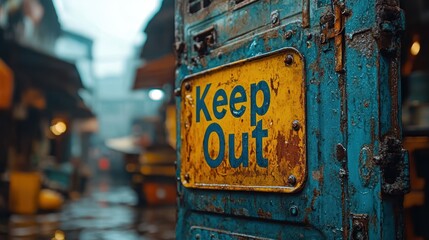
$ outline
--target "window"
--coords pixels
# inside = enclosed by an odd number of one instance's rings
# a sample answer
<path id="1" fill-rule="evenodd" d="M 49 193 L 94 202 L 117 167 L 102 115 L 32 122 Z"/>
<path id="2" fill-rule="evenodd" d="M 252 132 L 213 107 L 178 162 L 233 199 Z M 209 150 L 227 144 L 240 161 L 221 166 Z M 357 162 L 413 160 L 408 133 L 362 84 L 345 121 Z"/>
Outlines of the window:
<path id="1" fill-rule="evenodd" d="M 210 5 L 213 0 L 187 0 L 190 2 L 188 3 L 189 9 L 189 13 L 193 14 L 201 10 L 202 9 L 206 8 Z"/>

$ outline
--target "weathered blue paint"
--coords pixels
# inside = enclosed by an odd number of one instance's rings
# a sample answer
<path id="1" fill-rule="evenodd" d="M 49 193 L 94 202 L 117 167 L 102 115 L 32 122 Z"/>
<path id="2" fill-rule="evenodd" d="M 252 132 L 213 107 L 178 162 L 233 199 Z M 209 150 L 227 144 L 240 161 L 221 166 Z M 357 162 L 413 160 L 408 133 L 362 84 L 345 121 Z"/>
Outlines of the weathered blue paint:
<path id="1" fill-rule="evenodd" d="M 183 51 L 179 50 L 176 87 L 180 88 L 183 80 L 186 76 L 242 59 L 248 58 L 287 47 L 294 47 L 304 56 L 306 63 L 307 144 L 308 174 L 305 186 L 300 192 L 293 194 L 264 193 L 186 189 L 178 182 L 178 210 L 177 239 L 238 239 L 242 238 L 281 239 L 360 239 L 357 235 L 361 234 L 364 239 L 402 239 L 402 223 L 401 214 L 402 196 L 383 192 L 383 185 L 390 180 L 383 175 L 386 169 L 400 172 L 395 164 L 388 163 L 390 154 L 381 154 L 383 148 L 390 149 L 388 144 L 383 145 L 387 138 L 400 139 L 399 91 L 399 39 L 396 34 L 402 24 L 403 19 L 396 0 L 344 0 L 343 14 L 345 19 L 343 32 L 344 38 L 344 72 L 335 71 L 337 50 L 332 37 L 322 44 L 320 19 L 333 14 L 334 5 L 342 2 L 326 0 L 310 0 L 309 27 L 302 28 L 302 10 L 306 0 L 259 0 L 232 11 L 234 1 L 212 1 L 208 8 L 193 14 L 187 12 L 188 1 L 178 0 L 176 4 L 176 36 L 178 43 L 186 46 Z M 216 44 L 199 57 L 193 46 L 193 37 L 213 25 L 216 30 Z M 178 124 L 178 166 L 180 166 L 180 124 Z M 392 192 L 405 192 L 407 179 L 400 179 L 405 184 Z M 273 23 L 272 14 L 276 10 L 280 21 Z M 177 98 L 179 113 L 181 99 Z M 178 179 L 181 172 L 177 169 Z M 388 23 L 390 27 L 383 27 Z"/>

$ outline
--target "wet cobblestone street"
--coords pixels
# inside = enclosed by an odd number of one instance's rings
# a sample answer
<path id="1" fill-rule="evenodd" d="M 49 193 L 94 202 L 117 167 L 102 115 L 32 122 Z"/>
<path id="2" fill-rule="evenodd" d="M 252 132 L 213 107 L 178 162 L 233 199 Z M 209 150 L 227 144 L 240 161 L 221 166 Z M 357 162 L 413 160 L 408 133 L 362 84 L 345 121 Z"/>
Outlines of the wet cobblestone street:
<path id="1" fill-rule="evenodd" d="M 12 215 L 7 223 L 4 219 L 1 225 L 1 231 L 0 240 L 10 240 L 141 240 L 162 240 L 175 239 L 175 226 L 176 210 L 175 206 L 149 207 L 135 207 L 137 200 L 135 194 L 132 189 L 125 185 L 112 186 L 106 181 L 100 181 L 99 183 L 91 185 L 86 194 L 77 200 L 67 202 L 60 213 L 54 213 L 40 214 L 33 216 Z"/>

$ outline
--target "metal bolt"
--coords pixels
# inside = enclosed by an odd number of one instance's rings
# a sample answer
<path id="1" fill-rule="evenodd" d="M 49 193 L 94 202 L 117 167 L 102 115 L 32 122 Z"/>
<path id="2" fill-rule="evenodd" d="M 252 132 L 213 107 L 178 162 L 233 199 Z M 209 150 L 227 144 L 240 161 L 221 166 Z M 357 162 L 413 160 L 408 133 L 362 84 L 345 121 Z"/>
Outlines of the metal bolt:
<path id="1" fill-rule="evenodd" d="M 354 226 L 355 230 L 360 231 L 363 229 L 363 225 L 360 221 L 356 220 L 353 222 L 353 228 Z"/>
<path id="2" fill-rule="evenodd" d="M 190 178 L 189 174 L 185 174 L 184 179 L 187 183 L 188 182 L 190 181 Z"/>
<path id="3" fill-rule="evenodd" d="M 291 39 L 292 35 L 293 35 L 293 31 L 292 30 L 288 30 L 284 35 L 284 36 L 287 40 Z"/>
<path id="4" fill-rule="evenodd" d="M 272 25 L 277 25 L 279 22 L 279 12 L 277 11 L 273 11 L 271 14 L 271 21 Z"/>
<path id="5" fill-rule="evenodd" d="M 187 91 L 191 90 L 191 86 L 190 83 L 185 83 L 185 87 L 186 91 Z"/>
<path id="6" fill-rule="evenodd" d="M 326 35 L 322 33 L 320 36 L 321 40 L 321 43 L 325 43 L 326 41 Z"/>
<path id="7" fill-rule="evenodd" d="M 300 124 L 300 122 L 298 120 L 294 120 L 292 123 L 292 127 L 294 131 L 299 131 L 301 127 Z"/>
<path id="8" fill-rule="evenodd" d="M 289 54 L 289 55 L 286 56 L 284 60 L 284 63 L 287 65 L 291 65 L 292 64 L 294 59 L 293 60 L 293 56 Z"/>
<path id="9" fill-rule="evenodd" d="M 293 216 L 297 216 L 298 214 L 298 207 L 296 206 L 291 206 L 289 210 L 291 215 Z"/>
<path id="10" fill-rule="evenodd" d="M 347 176 L 347 173 L 342 167 L 339 171 L 339 175 L 342 179 L 343 178 Z"/>
<path id="11" fill-rule="evenodd" d="M 288 183 L 293 186 L 295 186 L 297 181 L 296 177 L 294 175 L 290 175 L 288 178 Z"/>

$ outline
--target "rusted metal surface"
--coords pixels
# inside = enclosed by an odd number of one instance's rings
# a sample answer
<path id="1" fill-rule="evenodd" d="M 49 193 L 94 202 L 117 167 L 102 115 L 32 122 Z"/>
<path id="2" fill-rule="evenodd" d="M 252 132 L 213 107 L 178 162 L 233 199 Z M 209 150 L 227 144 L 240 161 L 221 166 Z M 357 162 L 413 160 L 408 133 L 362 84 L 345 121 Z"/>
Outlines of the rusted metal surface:
<path id="1" fill-rule="evenodd" d="M 344 71 L 344 58 L 343 54 L 344 48 L 344 41 L 343 27 L 344 29 L 343 19 L 344 3 L 342 2 L 337 1 L 335 4 L 334 8 L 335 24 L 334 22 L 335 43 L 335 71 L 340 72 Z"/>
<path id="2" fill-rule="evenodd" d="M 304 28 L 308 28 L 310 25 L 310 1 L 308 0 L 302 0 L 302 27 Z"/>
<path id="3" fill-rule="evenodd" d="M 387 137 L 381 146 L 380 151 L 380 155 L 376 157 L 376 163 L 381 167 L 383 180 L 382 187 L 383 193 L 387 194 L 400 195 L 404 194 L 409 192 L 410 188 L 410 184 L 408 162 L 407 151 L 402 148 L 402 144 L 400 140 L 391 137 Z"/>
<path id="4" fill-rule="evenodd" d="M 322 33 L 321 34 L 321 43 L 327 43 L 329 39 L 334 39 L 335 51 L 335 72 L 343 72 L 344 70 L 344 26 L 345 16 L 347 16 L 351 13 L 345 8 L 345 4 L 341 1 L 335 1 L 333 4 L 333 13 L 329 12 L 322 17 L 321 22 Z"/>
<path id="5" fill-rule="evenodd" d="M 306 178 L 305 112 L 304 59 L 295 49 L 286 49 L 269 55 L 231 64 L 231 65 L 196 75 L 184 81 L 182 90 L 181 127 L 182 148 L 181 155 L 182 184 L 187 187 L 199 188 L 278 192 L 293 192 L 301 188 Z"/>
<path id="6" fill-rule="evenodd" d="M 368 231 L 369 218 L 367 214 L 352 214 L 352 230 L 350 239 L 353 240 L 369 240 Z"/>
<path id="7" fill-rule="evenodd" d="M 187 99 L 183 92 L 190 76 L 238 61 L 266 54 L 287 47 L 296 48 L 305 58 L 305 121 L 290 121 L 287 133 L 291 135 L 305 127 L 307 170 L 309 175 L 299 191 L 291 194 L 251 191 L 230 191 L 223 186 L 208 189 L 184 187 L 184 170 L 188 173 L 190 182 L 194 176 L 180 166 L 189 159 L 181 157 L 177 176 L 180 180 L 179 187 L 183 194 L 180 203 L 178 233 L 183 239 L 193 238 L 198 234 L 201 239 L 215 237 L 228 239 L 229 235 L 217 235 L 213 232 L 219 231 L 271 239 L 359 239 L 363 237 L 370 239 L 395 239 L 401 237 L 400 205 L 401 195 L 387 194 L 384 190 L 383 166 L 376 163 L 386 137 L 400 138 L 400 120 L 397 112 L 400 105 L 398 94 L 400 88 L 398 71 L 399 61 L 397 52 L 382 50 L 393 47 L 380 40 L 380 8 L 395 6 L 394 1 L 354 1 L 320 0 L 316 1 L 266 0 L 253 1 L 240 8 L 233 8 L 239 1 L 213 1 L 208 9 L 194 14 L 184 14 L 185 21 L 177 29 L 185 31 L 185 43 L 192 44 L 192 36 L 212 25 L 216 25 L 218 45 L 200 57 L 195 49 L 188 49 L 182 56 L 182 60 L 188 63 L 178 69 L 176 88 L 181 87 L 180 109 Z M 203 137 L 191 139 L 182 136 L 179 142 L 180 153 L 190 146 L 194 147 L 203 141 Z M 285 188 L 290 188 L 301 181 L 298 175 L 284 172 L 283 181 Z M 263 151 L 281 154 L 286 146 L 274 146 Z M 289 57 L 285 55 L 283 61 L 284 67 L 296 60 L 295 56 Z M 277 135 L 278 142 L 290 142 L 287 135 Z M 189 231 L 199 226 L 208 228 L 214 231 Z M 353 223 L 354 217 L 363 223 L 363 228 Z M 219 177 L 225 178 L 225 171 L 217 171 Z M 191 171 L 207 172 L 198 166 Z M 232 180 L 237 175 L 227 174 Z M 185 125 L 182 117 L 180 128 Z M 192 82 L 189 89 L 196 87 Z M 394 185 L 393 189 L 404 188 Z M 281 109 L 278 114 L 286 112 Z M 364 229 L 362 234 L 356 233 Z"/>

